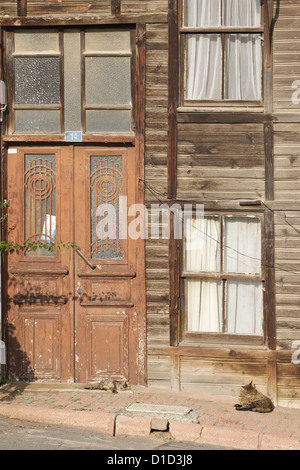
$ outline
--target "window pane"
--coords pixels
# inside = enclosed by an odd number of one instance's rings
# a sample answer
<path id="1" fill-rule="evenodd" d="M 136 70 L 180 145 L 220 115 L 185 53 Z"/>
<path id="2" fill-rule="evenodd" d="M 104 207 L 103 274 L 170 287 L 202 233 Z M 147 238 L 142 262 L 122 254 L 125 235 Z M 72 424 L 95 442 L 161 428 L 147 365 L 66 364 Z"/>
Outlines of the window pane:
<path id="1" fill-rule="evenodd" d="M 117 110 L 86 110 L 86 132 L 92 132 L 99 133 L 97 132 L 120 133 L 129 133 L 131 130 L 131 111 Z"/>
<path id="2" fill-rule="evenodd" d="M 226 304 L 226 332 L 231 333 L 262 335 L 263 301 L 262 285 L 261 282 L 243 281 L 229 280 L 231 281 L 227 281 Z"/>
<path id="3" fill-rule="evenodd" d="M 124 52 L 131 53 L 130 36 L 130 30 L 120 30 L 114 29 L 104 30 L 99 31 L 87 31 L 85 35 L 85 48 L 86 52 Z"/>
<path id="4" fill-rule="evenodd" d="M 56 132 L 60 132 L 60 110 L 15 110 L 15 132 L 40 133 L 48 132 L 52 133 Z"/>
<path id="5" fill-rule="evenodd" d="M 222 332 L 222 284 L 221 280 L 206 280 L 190 279 L 185 281 L 185 299 L 186 303 L 185 307 L 186 311 L 186 331 L 191 332 Z"/>
<path id="6" fill-rule="evenodd" d="M 225 60 L 226 66 L 226 71 L 225 98 L 235 100 L 258 100 L 261 98 L 262 64 L 262 49 L 260 36 L 257 34 L 231 34 L 226 36 L 226 56 Z"/>
<path id="7" fill-rule="evenodd" d="M 261 0 L 223 0 L 223 24 L 226 26 L 235 26 L 239 27 L 245 26 L 250 27 L 261 26 Z"/>
<path id="8" fill-rule="evenodd" d="M 220 221 L 219 217 L 206 217 L 188 217 L 186 218 L 184 238 L 184 271 L 189 272 L 220 272 Z"/>
<path id="9" fill-rule="evenodd" d="M 186 90 L 185 94 L 186 99 L 194 100 L 215 99 L 221 99 L 222 78 L 222 51 L 221 36 L 216 34 L 186 34 Z"/>
<path id="10" fill-rule="evenodd" d="M 47 105 L 60 103 L 60 80 L 59 57 L 15 57 L 15 104 L 22 104 L 37 105 L 42 104 Z"/>
<path id="11" fill-rule="evenodd" d="M 56 235 L 56 212 L 55 208 L 56 200 L 55 177 L 55 155 L 33 155 L 27 154 L 25 157 L 25 173 L 24 177 L 25 191 L 25 239 L 31 242 L 55 243 Z M 55 256 L 55 252 L 47 250 L 46 248 L 39 248 L 35 251 L 27 251 L 26 256 Z"/>
<path id="12" fill-rule="evenodd" d="M 131 88 L 130 57 L 88 57 L 86 60 L 86 105 L 106 105 L 110 104 L 119 105 L 123 104 L 128 105 L 131 103 Z"/>
<path id="13" fill-rule="evenodd" d="M 29 30 L 25 31 L 15 31 L 15 52 L 19 53 L 38 52 L 59 52 L 59 39 L 58 32 L 54 30 Z"/>
<path id="14" fill-rule="evenodd" d="M 122 220 L 120 204 L 120 198 L 122 195 L 122 158 L 119 154 L 115 156 L 92 156 L 90 165 L 91 211 L 91 257 L 94 259 L 123 259 L 123 241 L 119 234 L 122 233 Z"/>
<path id="15" fill-rule="evenodd" d="M 231 217 L 225 217 L 224 238 L 224 271 L 228 273 L 261 274 L 261 224 L 260 219 L 252 217 Z"/>
<path id="16" fill-rule="evenodd" d="M 207 26 L 220 26 L 221 0 L 184 0 L 184 26 L 196 27 Z"/>

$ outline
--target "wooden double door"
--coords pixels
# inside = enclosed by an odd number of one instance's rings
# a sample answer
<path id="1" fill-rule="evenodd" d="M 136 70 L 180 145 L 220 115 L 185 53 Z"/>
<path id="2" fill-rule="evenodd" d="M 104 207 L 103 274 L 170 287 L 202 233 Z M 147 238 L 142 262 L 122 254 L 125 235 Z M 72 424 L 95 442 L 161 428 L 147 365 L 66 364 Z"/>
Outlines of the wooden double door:
<path id="1" fill-rule="evenodd" d="M 10 204 L 6 222 L 8 240 L 13 243 L 27 241 L 28 247 L 22 248 L 7 256 L 5 292 L 5 301 L 8 359 L 8 373 L 11 380 L 47 380 L 83 383 L 97 381 L 105 377 L 121 380 L 125 379 L 132 383 L 145 383 L 145 301 L 143 256 L 137 255 L 144 241 L 128 236 L 129 210 L 136 202 L 138 179 L 136 168 L 136 153 L 134 147 L 100 148 L 77 146 L 55 147 L 23 147 L 7 149 L 7 163 L 6 196 Z"/>

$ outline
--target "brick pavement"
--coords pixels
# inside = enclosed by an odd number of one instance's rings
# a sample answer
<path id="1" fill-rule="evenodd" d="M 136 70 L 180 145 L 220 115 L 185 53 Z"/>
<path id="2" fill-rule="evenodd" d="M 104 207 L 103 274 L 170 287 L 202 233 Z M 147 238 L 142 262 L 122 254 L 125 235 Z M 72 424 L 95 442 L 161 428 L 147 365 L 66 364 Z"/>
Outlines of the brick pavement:
<path id="1" fill-rule="evenodd" d="M 115 394 L 108 391 L 88 390 L 73 385 L 63 386 L 33 383 L 29 385 L 17 384 L 13 386 L 0 386 L 0 415 L 53 424 L 62 424 L 84 428 L 115 435 L 149 435 L 158 425 L 157 419 L 165 419 L 167 423 L 166 435 L 171 439 L 247 449 L 268 449 L 277 450 L 300 449 L 300 409 L 293 409 L 278 407 L 271 413 L 265 414 L 236 411 L 233 406 L 236 402 L 236 397 L 219 396 L 182 392 L 172 392 L 164 390 L 144 387 L 138 387 Z M 190 407 L 198 418 L 198 422 L 182 422 L 182 419 L 149 415 L 133 416 L 124 412 L 125 407 L 133 403 L 157 404 Z"/>

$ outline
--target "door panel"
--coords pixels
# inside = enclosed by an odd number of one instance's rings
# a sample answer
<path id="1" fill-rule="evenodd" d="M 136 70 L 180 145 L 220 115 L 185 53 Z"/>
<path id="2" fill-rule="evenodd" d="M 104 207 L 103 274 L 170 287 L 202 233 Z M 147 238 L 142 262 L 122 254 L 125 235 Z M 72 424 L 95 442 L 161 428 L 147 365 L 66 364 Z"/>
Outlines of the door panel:
<path id="1" fill-rule="evenodd" d="M 128 380 L 132 383 L 139 383 L 142 369 L 145 328 L 139 329 L 139 325 L 144 325 L 143 292 L 137 292 L 143 282 L 142 275 L 136 276 L 137 266 L 137 241 L 127 236 L 128 210 L 136 201 L 136 153 L 134 148 L 90 148 L 66 146 L 61 148 L 21 148 L 7 151 L 7 197 L 10 202 L 8 213 L 8 240 L 12 242 L 41 240 L 46 243 L 75 242 L 77 249 L 62 248 L 51 251 L 41 248 L 34 251 L 22 250 L 8 255 L 8 278 L 7 301 L 9 341 L 8 351 L 10 379 L 47 379 L 78 382 L 97 381 L 104 377 Z"/>
<path id="2" fill-rule="evenodd" d="M 8 330 L 8 367 L 10 379 L 35 379 L 44 378 L 58 380 L 70 380 L 73 375 L 73 347 L 70 335 L 73 320 L 70 310 L 72 302 L 72 253 L 67 250 L 60 250 L 49 251 L 44 248 L 39 248 L 35 251 L 21 250 L 8 255 L 8 290 L 6 299 Z M 72 183 L 72 175 L 69 171 L 66 149 L 21 148 L 7 150 L 7 198 L 10 202 L 7 224 L 9 242 L 16 243 L 26 240 L 33 242 L 41 240 L 45 243 L 51 243 L 60 240 L 68 241 L 72 240 Z M 65 217 L 66 212 L 70 217 Z"/>
<path id="3" fill-rule="evenodd" d="M 129 205 L 134 203 L 135 173 L 135 151 L 126 149 L 89 149 L 77 148 L 75 152 L 75 208 L 76 219 L 81 223 L 75 223 L 75 239 L 82 253 L 96 269 L 92 269 L 79 255 L 75 259 L 75 282 L 77 298 L 75 312 L 76 350 L 75 370 L 76 380 L 80 382 L 91 381 L 107 376 L 122 379 L 129 379 L 129 344 L 132 340 L 131 321 L 133 306 L 131 299 L 135 273 L 136 254 L 134 242 L 126 237 L 127 229 L 126 219 Z"/>

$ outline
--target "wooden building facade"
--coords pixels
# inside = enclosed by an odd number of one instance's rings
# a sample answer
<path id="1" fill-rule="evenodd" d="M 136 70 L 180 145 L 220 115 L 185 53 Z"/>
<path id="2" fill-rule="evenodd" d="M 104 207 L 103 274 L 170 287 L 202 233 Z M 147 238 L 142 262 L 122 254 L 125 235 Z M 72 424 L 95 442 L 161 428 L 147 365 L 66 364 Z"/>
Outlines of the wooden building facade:
<path id="1" fill-rule="evenodd" d="M 3 257 L 2 280 L 3 299 L 2 330 L 7 349 L 7 375 L 10 380 L 42 379 L 85 382 L 108 376 L 138 384 L 176 390 L 236 394 L 241 384 L 252 380 L 279 405 L 300 407 L 300 293 L 300 185 L 300 95 L 299 89 L 300 0 L 34 0 L 2 1 L 0 5 L 1 46 L 1 77 L 7 89 L 7 106 L 1 128 L 2 195 L 10 204 L 3 234 L 9 241 L 36 240 L 76 242 L 77 249 L 62 249 L 53 253 L 21 251 Z M 157 235 L 132 238 L 112 237 L 102 246 L 97 235 L 97 218 L 90 217 L 100 203 L 115 201 L 115 196 L 126 196 L 126 209 L 135 204 L 146 206 L 149 218 L 154 206 L 169 207 L 170 236 L 163 236 L 163 222 Z M 133 219 L 121 222 L 118 210 L 111 223 L 120 230 Z M 179 219 L 183 224 L 183 237 L 176 237 L 174 229 Z M 195 216 L 197 207 L 204 207 L 204 216 L 198 220 Z M 190 208 L 186 219 L 182 218 L 184 207 Z"/>

